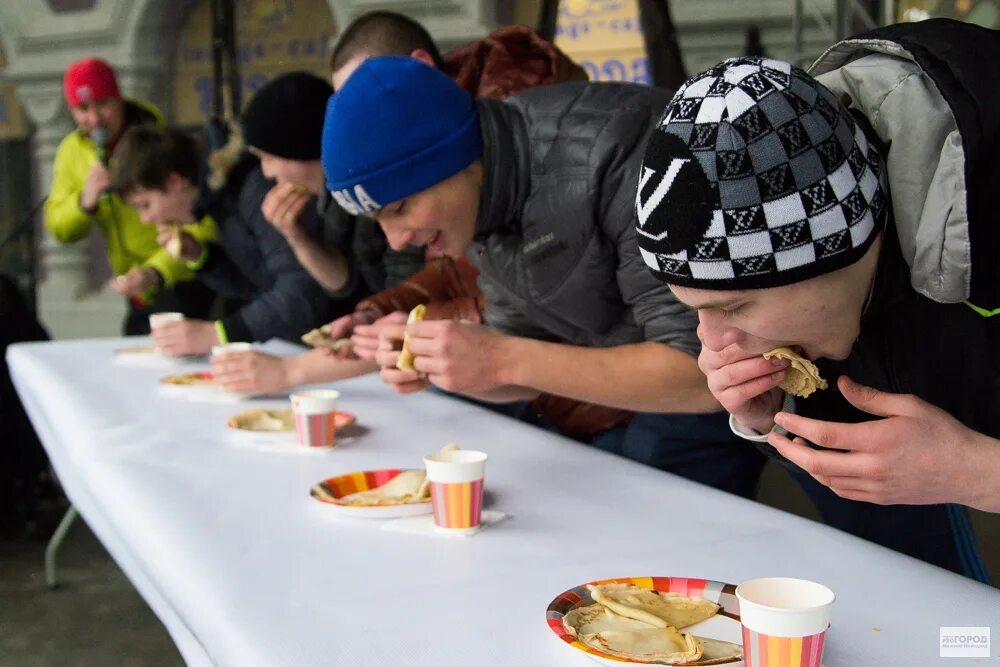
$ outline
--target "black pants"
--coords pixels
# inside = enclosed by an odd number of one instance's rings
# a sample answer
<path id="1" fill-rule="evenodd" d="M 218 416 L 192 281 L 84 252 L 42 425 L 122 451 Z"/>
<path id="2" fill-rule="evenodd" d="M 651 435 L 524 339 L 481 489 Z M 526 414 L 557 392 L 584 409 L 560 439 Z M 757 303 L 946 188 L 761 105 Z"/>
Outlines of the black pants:
<path id="1" fill-rule="evenodd" d="M 146 335 L 150 331 L 148 319 L 149 314 L 157 312 L 180 312 L 193 319 L 209 319 L 215 298 L 215 293 L 198 280 L 177 283 L 173 288 L 160 292 L 151 306 L 137 306 L 129 298 L 128 309 L 123 324 L 123 335 Z"/>

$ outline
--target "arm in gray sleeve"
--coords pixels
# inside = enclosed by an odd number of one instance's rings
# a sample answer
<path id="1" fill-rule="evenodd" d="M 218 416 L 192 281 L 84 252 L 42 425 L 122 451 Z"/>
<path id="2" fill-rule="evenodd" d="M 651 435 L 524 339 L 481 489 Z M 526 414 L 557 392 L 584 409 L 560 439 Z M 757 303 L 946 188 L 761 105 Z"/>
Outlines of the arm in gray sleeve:
<path id="1" fill-rule="evenodd" d="M 484 297 L 485 305 L 483 316 L 484 324 L 504 334 L 541 340 L 555 340 L 552 335 L 532 322 L 516 304 L 503 288 L 481 272 L 477 279 L 477 284 Z"/>
<path id="2" fill-rule="evenodd" d="M 595 142 L 594 153 L 610 156 L 595 174 L 594 184 L 601 189 L 599 216 L 603 233 L 617 245 L 617 260 L 616 277 L 623 299 L 629 307 L 636 324 L 643 330 L 645 340 L 662 342 L 693 356 L 700 353 L 700 343 L 696 334 L 698 320 L 697 313 L 678 301 L 667 286 L 655 278 L 645 265 L 639 252 L 636 234 L 635 198 L 642 155 L 648 135 L 662 109 L 644 103 L 622 110 L 601 132 Z"/>

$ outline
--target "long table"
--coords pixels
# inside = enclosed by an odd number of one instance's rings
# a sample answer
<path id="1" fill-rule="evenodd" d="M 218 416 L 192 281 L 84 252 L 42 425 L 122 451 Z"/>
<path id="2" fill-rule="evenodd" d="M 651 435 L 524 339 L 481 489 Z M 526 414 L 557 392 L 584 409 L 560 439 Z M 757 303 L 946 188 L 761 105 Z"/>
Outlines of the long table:
<path id="1" fill-rule="evenodd" d="M 825 658 L 826 666 L 959 664 L 939 657 L 940 626 L 1000 626 L 1000 591 L 801 518 L 625 460 L 431 391 L 398 397 L 373 375 L 332 384 L 342 393 L 342 409 L 356 413 L 362 433 L 327 452 L 253 443 L 236 438 L 225 428 L 228 417 L 247 406 L 282 406 L 281 399 L 199 402 L 165 395 L 157 382 L 167 369 L 123 367 L 112 362 L 115 350 L 147 339 L 110 339 L 14 345 L 7 354 L 13 380 L 69 498 L 166 627 L 189 665 L 418 665 L 537 666 L 596 664 L 564 644 L 545 625 L 545 607 L 559 593 L 590 580 L 629 576 L 697 577 L 735 583 L 759 576 L 801 576 L 828 584 L 838 595 Z M 470 539 L 385 532 L 372 520 L 340 518 L 308 494 L 312 484 L 339 473 L 376 468 L 421 466 L 421 456 L 451 441 L 488 452 L 487 482 L 490 506 L 511 516 Z M 283 355 L 297 351 L 295 346 L 271 343 L 264 348 Z"/>

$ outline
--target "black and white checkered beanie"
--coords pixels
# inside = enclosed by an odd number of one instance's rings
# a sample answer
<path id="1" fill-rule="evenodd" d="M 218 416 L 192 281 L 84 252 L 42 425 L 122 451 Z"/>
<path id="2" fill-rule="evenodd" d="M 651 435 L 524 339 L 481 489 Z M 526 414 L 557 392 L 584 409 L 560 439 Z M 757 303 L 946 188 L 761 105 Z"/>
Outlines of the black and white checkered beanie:
<path id="1" fill-rule="evenodd" d="M 801 70 L 785 62 L 762 58 L 733 58 L 687 81 L 674 96 L 646 147 L 636 199 L 638 241 L 642 258 L 655 275 L 669 284 L 719 290 L 759 289 L 794 283 L 842 268 L 860 259 L 883 226 L 888 203 L 884 159 L 866 137 L 859 123 L 828 89 Z"/>

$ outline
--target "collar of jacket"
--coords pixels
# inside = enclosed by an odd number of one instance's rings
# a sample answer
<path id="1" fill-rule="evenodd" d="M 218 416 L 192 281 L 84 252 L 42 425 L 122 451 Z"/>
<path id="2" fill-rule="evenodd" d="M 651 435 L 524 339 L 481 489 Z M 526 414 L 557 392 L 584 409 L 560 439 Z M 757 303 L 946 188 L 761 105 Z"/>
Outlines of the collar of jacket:
<path id="1" fill-rule="evenodd" d="M 480 99 L 477 103 L 483 147 L 483 180 L 474 240 L 480 242 L 499 229 L 516 229 L 519 225 L 519 216 L 527 199 L 530 182 L 528 146 L 528 139 L 522 116 L 511 106 L 500 101 Z"/>

